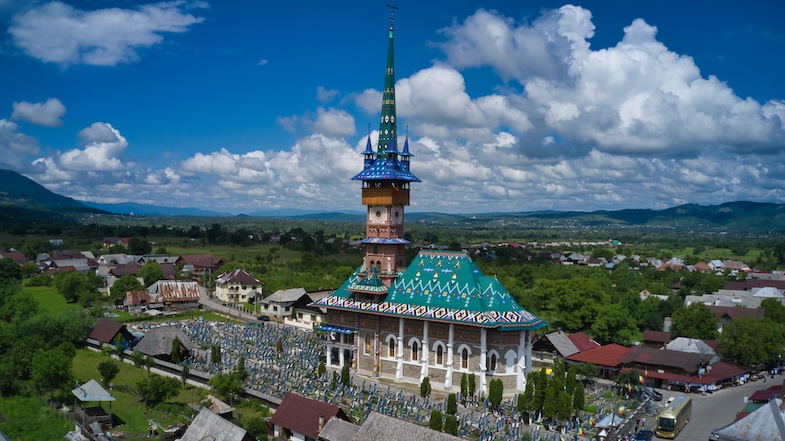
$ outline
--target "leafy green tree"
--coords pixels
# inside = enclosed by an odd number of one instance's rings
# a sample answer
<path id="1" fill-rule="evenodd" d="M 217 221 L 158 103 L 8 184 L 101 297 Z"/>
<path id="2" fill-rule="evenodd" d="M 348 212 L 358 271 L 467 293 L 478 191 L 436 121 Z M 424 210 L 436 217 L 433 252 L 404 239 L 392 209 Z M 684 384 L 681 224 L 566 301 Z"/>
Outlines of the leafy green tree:
<path id="1" fill-rule="evenodd" d="M 152 250 L 151 244 L 147 240 L 137 237 L 131 237 L 128 242 L 128 250 L 130 254 L 137 255 L 142 255 L 149 254 Z"/>
<path id="2" fill-rule="evenodd" d="M 119 304 L 123 302 L 126 293 L 130 291 L 141 291 L 145 289 L 141 282 L 140 283 L 134 275 L 126 274 L 117 279 L 109 289 L 111 299 L 115 304 Z"/>
<path id="3" fill-rule="evenodd" d="M 641 330 L 650 330 L 661 331 L 663 328 L 664 320 L 660 306 L 661 300 L 655 297 L 650 297 L 639 303 L 635 312 L 638 322 L 638 328 Z"/>
<path id="4" fill-rule="evenodd" d="M 236 366 L 234 370 L 235 375 L 239 377 L 241 381 L 245 382 L 249 378 L 249 374 L 246 368 L 246 361 L 245 356 L 241 355 Z"/>
<path id="5" fill-rule="evenodd" d="M 491 408 L 495 410 L 499 410 L 498 409 L 503 397 L 503 383 L 501 379 L 492 379 L 489 384 L 489 392 L 488 399 L 491 405 Z"/>
<path id="6" fill-rule="evenodd" d="M 326 372 L 326 366 L 324 362 L 320 362 L 318 365 L 317 369 L 317 373 L 319 377 L 323 377 Z"/>
<path id="7" fill-rule="evenodd" d="M 443 420 L 444 418 L 442 412 L 438 410 L 432 410 L 430 417 L 429 424 L 429 428 L 438 431 L 442 431 L 443 427 Z"/>
<path id="8" fill-rule="evenodd" d="M 454 436 L 458 436 L 458 425 L 456 415 L 450 414 L 445 416 L 444 428 L 444 432 L 450 434 Z"/>
<path id="9" fill-rule="evenodd" d="M 545 395 L 543 407 L 543 417 L 549 420 L 551 420 L 555 418 L 557 414 L 557 396 L 558 392 L 551 382 L 545 389 Z"/>
<path id="10" fill-rule="evenodd" d="M 585 391 L 584 386 L 582 382 L 578 382 L 573 390 L 572 399 L 573 413 L 577 415 L 579 412 L 583 411 L 585 404 Z"/>
<path id="11" fill-rule="evenodd" d="M 572 414 L 572 396 L 565 391 L 559 391 L 558 394 L 558 399 L 556 413 L 556 417 L 560 420 L 565 421 L 569 419 Z"/>
<path id="12" fill-rule="evenodd" d="M 248 418 L 244 421 L 243 428 L 252 435 L 258 440 L 261 441 L 263 435 L 266 440 L 267 436 L 266 432 L 267 428 L 267 422 L 262 418 L 257 416 L 253 416 Z"/>
<path id="13" fill-rule="evenodd" d="M 594 338 L 601 343 L 617 343 L 623 345 L 629 344 L 632 341 L 637 330 L 637 324 L 629 312 L 620 305 L 616 304 L 612 304 L 599 307 L 599 313 L 591 327 Z"/>
<path id="14" fill-rule="evenodd" d="M 549 383 L 547 374 L 545 370 L 541 369 L 533 374 L 534 391 L 533 406 L 533 410 L 539 412 L 543 412 L 546 399 L 546 391 Z"/>
<path id="15" fill-rule="evenodd" d="M 723 326 L 723 331 L 719 337 L 719 349 L 724 358 L 729 359 L 746 366 L 757 364 L 771 365 L 778 361 L 783 353 L 783 341 L 785 341 L 785 326 L 775 322 L 765 316 L 763 319 L 753 318 L 740 318 Z"/>
<path id="16" fill-rule="evenodd" d="M 541 310 L 544 316 L 551 318 L 552 324 L 563 327 L 569 332 L 575 332 L 588 329 L 597 317 L 601 307 L 610 302 L 610 297 L 594 279 L 586 277 L 576 277 L 569 279 L 552 280 L 548 279 L 537 279 L 535 286 L 532 290 L 535 309 Z"/>
<path id="17" fill-rule="evenodd" d="M 466 373 L 464 371 L 461 376 L 461 384 L 460 382 L 461 393 L 462 399 L 465 400 L 468 395 L 468 378 Z"/>
<path id="18" fill-rule="evenodd" d="M 138 275 L 143 278 L 145 286 L 149 287 L 159 280 L 164 279 L 164 275 L 160 265 L 157 261 L 151 260 L 144 265 L 139 271 Z"/>
<path id="19" fill-rule="evenodd" d="M 0 260 L 0 281 L 15 280 L 20 281 L 22 278 L 22 271 L 18 264 L 16 264 L 11 258 L 2 257 Z"/>
<path id="20" fill-rule="evenodd" d="M 225 374 L 219 374 L 212 377 L 208 382 L 214 389 L 217 394 L 232 403 L 234 397 L 242 392 L 243 386 L 242 378 L 235 372 Z"/>
<path id="21" fill-rule="evenodd" d="M 457 401 L 455 393 L 450 393 L 448 396 L 447 402 L 446 413 L 448 415 L 453 415 L 457 414 Z"/>
<path id="22" fill-rule="evenodd" d="M 165 401 L 178 395 L 181 389 L 181 383 L 178 379 L 154 374 L 147 378 L 137 381 L 137 388 L 142 396 L 146 407 L 151 407 L 157 404 Z"/>
<path id="23" fill-rule="evenodd" d="M 221 362 L 221 349 L 220 345 L 213 344 L 211 347 L 211 363 L 216 364 L 220 364 Z"/>
<path id="24" fill-rule="evenodd" d="M 21 266 L 22 278 L 28 279 L 33 276 L 39 273 L 39 268 L 35 263 L 31 262 L 26 262 Z"/>
<path id="25" fill-rule="evenodd" d="M 110 360 L 104 360 L 97 365 L 98 371 L 102 378 L 104 386 L 108 387 L 110 383 L 119 372 L 120 370 L 118 366 L 114 361 Z"/>
<path id="26" fill-rule="evenodd" d="M 568 394 L 572 394 L 576 384 L 577 374 L 577 366 L 571 363 L 567 370 L 565 385 L 565 390 Z"/>
<path id="27" fill-rule="evenodd" d="M 141 352 L 137 351 L 133 351 L 131 358 L 132 361 L 137 368 L 140 368 L 144 366 L 144 359 L 145 355 Z"/>
<path id="28" fill-rule="evenodd" d="M 73 303 L 78 301 L 82 292 L 89 289 L 86 279 L 82 274 L 75 272 L 61 272 L 56 274 L 53 280 L 53 284 L 58 291 L 68 302 Z"/>
<path id="29" fill-rule="evenodd" d="M 770 319 L 779 324 L 785 325 L 785 305 L 783 305 L 777 300 L 773 298 L 765 298 L 761 303 L 760 308 L 765 311 L 765 317 Z"/>
<path id="30" fill-rule="evenodd" d="M 349 365 L 345 365 L 342 367 L 340 383 L 345 386 L 350 386 L 351 384 L 350 370 Z"/>
<path id="31" fill-rule="evenodd" d="M 430 378 L 427 376 L 423 378 L 423 379 L 420 386 L 420 391 L 421 397 L 428 397 L 431 392 Z"/>
<path id="32" fill-rule="evenodd" d="M 471 373 L 468 377 L 468 389 L 469 395 L 470 397 L 474 397 L 476 393 L 476 377 L 474 373 Z"/>
<path id="33" fill-rule="evenodd" d="M 172 348 L 170 356 L 172 363 L 178 364 L 182 362 L 183 358 L 183 349 L 182 344 L 179 339 L 175 337 L 172 341 Z"/>
<path id="34" fill-rule="evenodd" d="M 187 381 L 190 377 L 190 369 L 187 365 L 183 365 L 181 370 L 180 377 L 183 387 L 185 387 L 187 383 Z"/>
<path id="35" fill-rule="evenodd" d="M 30 368 L 30 373 L 33 384 L 40 390 L 45 391 L 52 391 L 52 395 L 59 390 L 64 390 L 72 385 L 73 377 L 73 358 L 75 354 L 73 346 L 65 344 L 54 349 L 48 350 L 41 349 L 37 350 L 33 356 Z"/>
<path id="36" fill-rule="evenodd" d="M 716 318 L 714 314 L 706 305 L 697 302 L 685 307 L 678 308 L 673 314 L 671 330 L 673 337 L 685 337 L 711 340 L 716 338 L 717 330 Z"/>

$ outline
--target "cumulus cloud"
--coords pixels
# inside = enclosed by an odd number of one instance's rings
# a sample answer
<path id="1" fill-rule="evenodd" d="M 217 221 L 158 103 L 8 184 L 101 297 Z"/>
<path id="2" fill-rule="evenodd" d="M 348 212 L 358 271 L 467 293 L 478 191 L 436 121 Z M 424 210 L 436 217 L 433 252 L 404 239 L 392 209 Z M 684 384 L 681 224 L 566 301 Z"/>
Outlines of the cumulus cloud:
<path id="1" fill-rule="evenodd" d="M 328 90 L 321 86 L 317 86 L 317 98 L 319 102 L 325 103 L 331 101 L 340 95 L 340 92 L 336 90 Z"/>
<path id="2" fill-rule="evenodd" d="M 30 56 L 45 62 L 64 64 L 82 64 L 108 66 L 135 61 L 138 57 L 138 50 L 162 43 L 164 33 L 183 33 L 192 25 L 205 20 L 184 11 L 195 5 L 178 1 L 154 3 L 132 9 L 110 8 L 87 11 L 80 10 L 62 2 L 52 1 L 32 8 L 15 16 L 8 30 L 12 37 L 14 44 Z"/>
<path id="3" fill-rule="evenodd" d="M 16 102 L 13 103 L 13 112 L 11 118 L 16 120 L 20 120 L 39 125 L 49 127 L 57 127 L 62 125 L 61 119 L 66 112 L 65 106 L 56 98 L 51 98 L 42 103 Z"/>
<path id="4" fill-rule="evenodd" d="M 121 135 L 119 131 L 107 123 L 97 122 L 79 132 L 79 136 L 85 145 L 83 149 L 73 149 L 60 154 L 58 160 L 58 165 L 66 170 L 79 171 L 117 171 L 123 167 L 122 156 L 124 151 L 128 144 L 127 140 Z"/>
<path id="5" fill-rule="evenodd" d="M 6 119 L 0 119 L 0 164 L 6 167 L 14 169 L 23 169 L 25 166 L 25 158 L 30 155 L 37 155 L 39 152 L 39 147 L 37 139 L 21 132 L 18 125 L 14 122 Z"/>

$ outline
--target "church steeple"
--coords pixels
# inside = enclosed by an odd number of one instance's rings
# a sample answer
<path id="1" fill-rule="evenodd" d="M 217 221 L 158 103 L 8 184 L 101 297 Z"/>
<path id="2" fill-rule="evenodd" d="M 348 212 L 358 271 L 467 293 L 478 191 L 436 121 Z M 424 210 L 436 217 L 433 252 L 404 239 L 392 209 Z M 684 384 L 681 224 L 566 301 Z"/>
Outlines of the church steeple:
<path id="1" fill-rule="evenodd" d="M 362 204 L 367 206 L 366 235 L 362 242 L 365 246 L 365 262 L 362 267 L 365 274 L 375 274 L 388 288 L 405 266 L 405 245 L 410 242 L 404 238 L 404 208 L 410 204 L 410 183 L 421 181 L 411 173 L 409 165 L 408 140 L 403 153 L 397 148 L 398 137 L 396 115 L 394 57 L 393 45 L 394 39 L 393 13 L 398 8 L 393 4 L 387 4 L 391 11 L 388 47 L 377 149 L 373 151 L 369 134 L 366 148 L 362 153 L 364 160 L 363 170 L 351 179 L 362 181 Z M 375 294 L 384 294 L 380 291 Z"/>

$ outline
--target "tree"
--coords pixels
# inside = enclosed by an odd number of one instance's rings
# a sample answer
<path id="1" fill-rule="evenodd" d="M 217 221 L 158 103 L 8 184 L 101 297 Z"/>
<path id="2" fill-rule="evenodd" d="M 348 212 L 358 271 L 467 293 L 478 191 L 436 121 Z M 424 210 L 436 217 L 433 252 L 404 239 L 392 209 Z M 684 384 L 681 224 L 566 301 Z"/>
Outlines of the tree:
<path id="1" fill-rule="evenodd" d="M 246 363 L 245 356 L 241 355 L 235 368 L 234 372 L 243 383 L 250 377 L 246 369 Z"/>
<path id="2" fill-rule="evenodd" d="M 765 317 L 770 319 L 777 323 L 785 325 L 785 305 L 782 305 L 777 299 L 771 298 L 767 298 L 761 301 L 760 308 L 765 311 Z"/>
<path id="3" fill-rule="evenodd" d="M 427 397 L 429 396 L 431 392 L 431 388 L 430 381 L 428 376 L 427 376 L 423 378 L 423 379 L 420 386 L 420 393 L 422 397 Z"/>
<path id="4" fill-rule="evenodd" d="M 544 418 L 551 420 L 555 418 L 557 414 L 557 395 L 559 391 L 556 390 L 552 383 L 549 383 L 545 390 L 545 395 L 543 407 L 543 414 Z"/>
<path id="5" fill-rule="evenodd" d="M 460 384 L 462 400 L 463 400 L 465 405 L 465 401 L 468 396 L 468 380 L 467 375 L 464 371 L 461 376 L 461 382 Z"/>
<path id="6" fill-rule="evenodd" d="M 429 428 L 438 431 L 442 431 L 443 427 L 443 415 L 441 411 L 437 410 L 432 410 L 430 417 L 429 424 Z"/>
<path id="7" fill-rule="evenodd" d="M 53 284 L 60 294 L 70 303 L 74 303 L 78 301 L 82 291 L 88 289 L 85 278 L 82 274 L 75 272 L 61 272 L 56 274 L 53 280 Z"/>
<path id="8" fill-rule="evenodd" d="M 558 400 L 557 404 L 556 415 L 559 420 L 565 421 L 569 419 L 572 413 L 572 396 L 565 391 L 558 391 Z"/>
<path id="9" fill-rule="evenodd" d="M 326 366 L 324 362 L 320 362 L 318 365 L 317 369 L 317 373 L 319 377 L 323 377 L 326 372 Z"/>
<path id="10" fill-rule="evenodd" d="M 673 337 L 686 337 L 699 339 L 712 340 L 716 338 L 717 331 L 715 314 L 706 306 L 702 303 L 697 302 L 685 307 L 680 308 L 673 312 L 671 331 Z"/>
<path id="11" fill-rule="evenodd" d="M 145 355 L 143 359 L 143 363 L 148 373 L 148 377 L 150 374 L 151 368 L 155 365 L 155 361 L 154 358 L 148 355 Z"/>
<path id="12" fill-rule="evenodd" d="M 489 390 L 488 399 L 490 403 L 493 410 L 498 410 L 500 404 L 503 397 L 503 383 L 501 379 L 492 379 L 489 384 Z"/>
<path id="13" fill-rule="evenodd" d="M 160 265 L 156 260 L 150 260 L 140 269 L 138 275 L 143 278 L 145 286 L 149 287 L 159 280 L 164 279 L 164 275 Z"/>
<path id="14" fill-rule="evenodd" d="M 131 237 L 128 242 L 128 250 L 130 254 L 137 255 L 141 255 L 148 254 L 152 251 L 152 247 L 148 241 L 144 239 L 137 237 Z"/>
<path id="15" fill-rule="evenodd" d="M 118 374 L 120 369 L 114 361 L 110 360 L 104 360 L 97 365 L 97 368 L 103 380 L 104 386 L 108 387 L 113 378 Z"/>
<path id="16" fill-rule="evenodd" d="M 234 396 L 235 396 L 242 392 L 243 386 L 241 378 L 234 372 L 226 374 L 219 374 L 212 377 L 208 382 L 214 389 L 217 394 L 232 403 Z"/>
<path id="17" fill-rule="evenodd" d="M 126 340 L 124 339 L 122 335 L 118 334 L 113 341 L 115 355 L 116 354 L 121 361 L 123 358 L 126 344 Z"/>
<path id="18" fill-rule="evenodd" d="M 350 386 L 351 384 L 350 370 L 349 366 L 345 364 L 342 368 L 340 381 L 342 385 L 346 386 Z"/>
<path id="19" fill-rule="evenodd" d="M 568 394 L 572 394 L 574 389 L 576 385 L 577 372 L 577 368 L 575 364 L 570 364 L 567 371 L 565 385 L 565 390 Z"/>
<path id="20" fill-rule="evenodd" d="M 449 415 L 453 415 L 457 414 L 457 401 L 455 393 L 450 393 L 448 396 L 446 410 L 446 414 Z"/>
<path id="21" fill-rule="evenodd" d="M 190 369 L 187 365 L 183 365 L 181 371 L 180 378 L 182 382 L 183 387 L 185 387 L 188 379 L 190 378 Z"/>
<path id="22" fill-rule="evenodd" d="M 110 299 L 116 304 L 122 303 L 125 297 L 125 294 L 130 291 L 141 291 L 145 289 L 141 282 L 140 283 L 134 275 L 126 274 L 117 279 L 109 289 L 110 291 Z"/>
<path id="23" fill-rule="evenodd" d="M 174 397 L 181 391 L 181 383 L 177 378 L 165 377 L 154 374 L 147 378 L 137 381 L 137 387 L 144 400 L 146 407 L 150 407 Z"/>
<path id="24" fill-rule="evenodd" d="M 172 349 L 170 355 L 171 361 L 176 364 L 182 363 L 183 357 L 183 349 L 182 344 L 176 336 L 172 341 Z"/>
<path id="25" fill-rule="evenodd" d="M 220 345 L 213 344 L 211 347 L 211 363 L 216 364 L 220 364 L 221 362 L 221 349 Z"/>
<path id="26" fill-rule="evenodd" d="M 618 304 L 611 304 L 602 306 L 598 308 L 599 313 L 591 327 L 595 339 L 602 343 L 616 343 L 625 345 L 632 341 L 637 330 L 637 324 L 628 311 Z"/>
<path id="27" fill-rule="evenodd" d="M 51 350 L 38 349 L 33 356 L 30 368 L 30 373 L 33 384 L 40 390 L 45 391 L 52 391 L 52 396 L 56 391 L 66 389 L 72 385 L 73 375 L 73 358 L 75 354 L 74 348 L 69 344 L 65 344 Z"/>
<path id="28" fill-rule="evenodd" d="M 18 264 L 9 258 L 3 257 L 0 260 L 0 281 L 17 280 L 22 280 L 22 271 Z"/>
<path id="29" fill-rule="evenodd" d="M 444 428 L 444 432 L 450 434 L 454 436 L 458 436 L 458 425 L 456 415 L 450 414 L 445 416 Z"/>
<path id="30" fill-rule="evenodd" d="M 772 365 L 778 361 L 783 353 L 783 341 L 785 341 L 785 326 L 775 322 L 765 316 L 763 319 L 755 318 L 740 318 L 723 326 L 723 331 L 719 337 L 719 350 L 723 357 L 734 361 L 742 365 L 748 366 L 756 364 Z"/>
<path id="31" fill-rule="evenodd" d="M 137 368 L 140 368 L 144 366 L 144 359 L 145 355 L 141 352 L 137 351 L 133 351 L 131 358 L 132 361 Z"/>
<path id="32" fill-rule="evenodd" d="M 474 373 L 471 373 L 468 377 L 468 388 L 469 396 L 474 397 L 476 392 L 476 377 Z"/>
<path id="33" fill-rule="evenodd" d="M 585 391 L 584 386 L 582 382 L 578 382 L 575 387 L 573 391 L 572 403 L 573 409 L 573 413 L 577 415 L 579 412 L 583 411 L 585 404 Z"/>

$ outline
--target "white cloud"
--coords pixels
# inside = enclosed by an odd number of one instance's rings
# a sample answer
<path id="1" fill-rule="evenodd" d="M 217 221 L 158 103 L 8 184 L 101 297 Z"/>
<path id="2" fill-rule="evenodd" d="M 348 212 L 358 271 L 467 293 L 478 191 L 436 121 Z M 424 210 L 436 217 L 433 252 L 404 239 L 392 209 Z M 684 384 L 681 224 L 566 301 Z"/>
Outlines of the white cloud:
<path id="1" fill-rule="evenodd" d="M 16 120 L 20 120 L 47 127 L 58 127 L 62 125 L 61 119 L 66 112 L 65 106 L 56 98 L 51 98 L 43 103 L 13 102 L 13 112 L 11 118 Z"/>
<path id="2" fill-rule="evenodd" d="M 38 141 L 34 138 L 21 132 L 17 124 L 6 119 L 0 119 L 0 164 L 14 169 L 23 169 L 26 157 L 32 155 L 37 155 L 39 151 Z"/>
<path id="3" fill-rule="evenodd" d="M 321 86 L 317 86 L 317 98 L 319 102 L 324 103 L 328 102 L 333 100 L 340 95 L 340 92 L 336 90 L 328 90 Z"/>
<path id="4" fill-rule="evenodd" d="M 328 109 L 319 108 L 317 111 L 317 117 L 312 126 L 316 132 L 325 134 L 329 136 L 349 136 L 355 134 L 355 124 L 354 117 L 346 111 L 332 108 Z"/>
<path id="5" fill-rule="evenodd" d="M 32 8 L 16 16 L 8 30 L 17 46 L 29 55 L 42 61 L 63 64 L 82 64 L 108 66 L 135 61 L 138 57 L 137 50 L 159 44 L 163 41 L 162 33 L 181 33 L 187 31 L 190 26 L 205 20 L 183 11 L 193 5 L 178 1 L 154 3 L 140 6 L 135 9 L 110 8 L 87 11 L 80 10 L 59 1 L 53 1 Z"/>
<path id="6" fill-rule="evenodd" d="M 97 122 L 79 132 L 79 136 L 85 144 L 84 149 L 73 149 L 60 154 L 57 161 L 59 166 L 66 170 L 79 171 L 117 171 L 123 168 L 122 155 L 128 144 L 127 140 L 123 137 L 117 129 L 113 128 L 110 124 Z"/>

